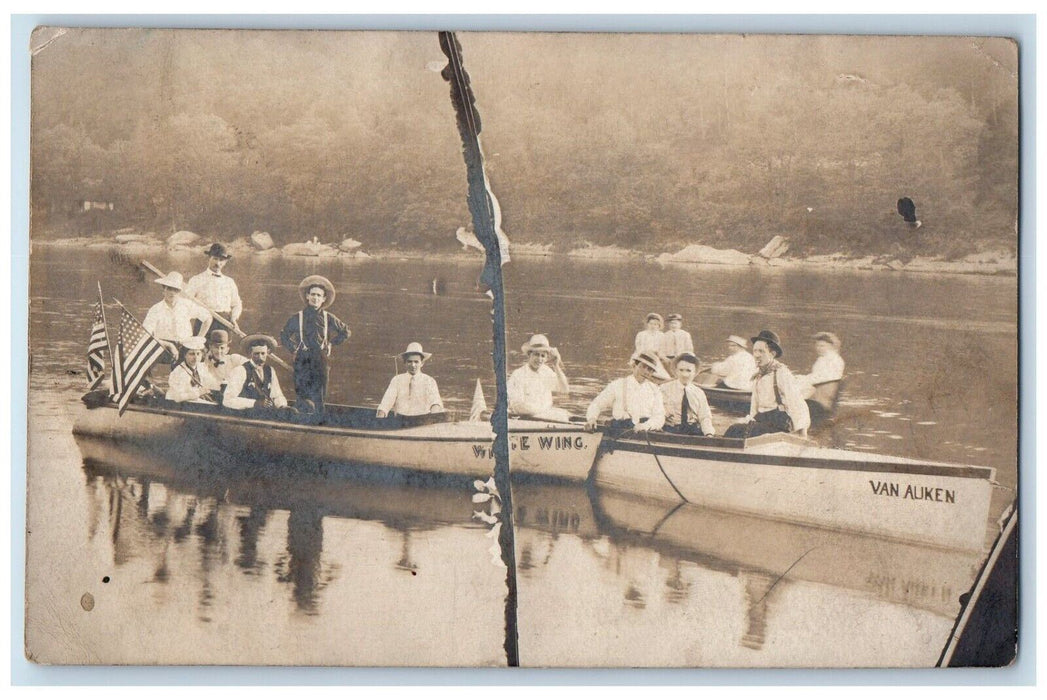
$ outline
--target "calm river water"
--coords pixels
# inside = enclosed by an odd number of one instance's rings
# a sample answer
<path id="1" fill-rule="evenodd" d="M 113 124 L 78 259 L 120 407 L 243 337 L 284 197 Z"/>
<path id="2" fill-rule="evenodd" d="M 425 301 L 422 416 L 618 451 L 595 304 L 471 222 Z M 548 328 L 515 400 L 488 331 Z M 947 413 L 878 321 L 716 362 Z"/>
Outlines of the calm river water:
<path id="1" fill-rule="evenodd" d="M 104 662 L 502 665 L 504 570 L 492 563 L 487 526 L 472 518 L 471 484 L 333 480 L 276 465 L 264 474 L 210 471 L 205 452 L 194 464 L 172 464 L 135 450 L 73 441 L 71 426 L 84 387 L 83 360 L 97 281 L 141 318 L 160 292 L 101 251 L 38 247 L 32 254 L 28 591 L 29 649 L 40 659 L 56 662 Z M 515 487 L 521 662 L 526 665 L 934 665 L 981 558 L 975 554 L 920 548 L 687 507 L 676 510 L 583 486 L 522 484 Z M 1016 480 L 1016 279 L 680 267 L 580 261 L 514 260 L 507 268 L 509 366 L 523 362 L 519 347 L 534 332 L 546 332 L 564 356 L 573 391 L 567 406 L 580 411 L 605 382 L 622 373 L 645 312 L 681 312 L 703 359 L 716 359 L 724 336 L 772 328 L 781 334 L 789 366 L 806 371 L 814 357 L 808 336 L 829 329 L 842 337 L 849 375 L 838 422 L 817 439 L 852 449 L 994 466 L 1000 483 L 992 517 L 1012 499 Z M 308 273 L 326 274 L 339 289 L 333 311 L 351 326 L 353 338 L 334 352 L 333 402 L 375 405 L 394 370 L 393 356 L 415 339 L 434 355 L 426 370 L 437 379 L 448 408 L 467 413 L 477 377 L 493 405 L 489 301 L 474 290 L 481 261 L 384 260 L 353 263 L 255 256 L 234 259 L 229 268 L 245 297 L 244 329 L 275 333 L 298 307 L 297 282 Z M 191 275 L 202 264 L 198 257 L 158 255 L 151 262 Z"/>

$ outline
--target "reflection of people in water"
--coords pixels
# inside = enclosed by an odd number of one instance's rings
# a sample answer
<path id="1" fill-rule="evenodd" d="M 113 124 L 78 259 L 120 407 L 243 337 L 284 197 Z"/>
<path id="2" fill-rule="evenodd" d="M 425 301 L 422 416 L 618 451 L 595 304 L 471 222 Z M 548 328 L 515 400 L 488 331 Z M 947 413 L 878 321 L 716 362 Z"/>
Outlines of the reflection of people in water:
<path id="1" fill-rule="evenodd" d="M 745 587 L 745 599 L 747 607 L 747 626 L 741 640 L 742 646 L 750 649 L 759 650 L 763 647 L 766 636 L 768 609 L 768 600 L 773 589 L 776 578 L 766 574 L 755 572 L 740 572 L 739 576 Z"/>
<path id="2" fill-rule="evenodd" d="M 257 572 L 260 566 L 258 555 L 258 543 L 260 534 L 264 530 L 268 517 L 268 510 L 258 507 L 252 507 L 246 516 L 237 516 L 240 538 L 239 555 L 235 561 L 236 565 L 247 572 Z"/>
<path id="3" fill-rule="evenodd" d="M 318 606 L 318 591 L 325 584 L 321 579 L 321 557 L 323 545 L 323 516 L 319 508 L 297 508 L 289 513 L 287 525 L 287 550 L 289 556 L 285 572 L 278 578 L 282 582 L 292 584 L 292 594 L 299 610 L 309 613 L 316 613 Z"/>

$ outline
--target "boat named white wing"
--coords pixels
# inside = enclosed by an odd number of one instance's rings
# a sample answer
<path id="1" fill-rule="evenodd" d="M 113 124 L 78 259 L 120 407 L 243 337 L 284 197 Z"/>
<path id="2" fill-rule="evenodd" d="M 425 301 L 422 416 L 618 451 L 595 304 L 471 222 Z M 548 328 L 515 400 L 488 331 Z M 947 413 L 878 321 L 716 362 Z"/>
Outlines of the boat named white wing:
<path id="1" fill-rule="evenodd" d="M 819 526 L 859 531 L 891 538 L 965 549 L 983 549 L 996 470 L 985 467 L 963 466 L 820 447 L 797 437 L 781 434 L 767 435 L 743 441 L 718 438 L 704 439 L 653 433 L 647 436 L 630 432 L 617 437 L 606 436 L 595 466 L 595 480 L 600 486 L 671 502 L 681 502 Z"/>

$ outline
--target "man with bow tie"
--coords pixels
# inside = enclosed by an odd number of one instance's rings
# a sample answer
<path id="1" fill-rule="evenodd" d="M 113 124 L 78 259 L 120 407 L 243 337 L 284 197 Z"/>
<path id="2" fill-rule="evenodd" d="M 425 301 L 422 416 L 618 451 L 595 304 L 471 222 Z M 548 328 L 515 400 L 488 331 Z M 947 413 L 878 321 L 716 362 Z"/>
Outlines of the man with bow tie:
<path id="1" fill-rule="evenodd" d="M 209 371 L 222 386 L 226 385 L 233 370 L 248 361 L 248 357 L 235 353 L 229 353 L 229 335 L 227 331 L 220 329 L 215 329 L 208 334 L 207 349 L 204 361 Z"/>
<path id="2" fill-rule="evenodd" d="M 201 361 L 204 351 L 203 339 L 194 335 L 184 341 L 184 360 L 173 369 L 169 378 L 169 387 L 165 397 L 168 401 L 202 403 L 216 403 L 216 394 L 220 389 L 220 384 L 209 370 L 207 364 Z"/>
<path id="3" fill-rule="evenodd" d="M 223 407 L 239 410 L 254 408 L 272 408 L 283 409 L 288 408 L 288 403 L 283 393 L 277 376 L 272 367 L 267 364 L 268 356 L 277 348 L 277 341 L 272 337 L 262 334 L 252 334 L 242 339 L 243 348 L 250 354 L 250 359 L 235 368 L 229 376 L 227 384 L 223 392 Z"/>
<path id="4" fill-rule="evenodd" d="M 700 436 L 710 436 L 715 435 L 709 404 L 703 391 L 693 383 L 699 364 L 698 358 L 692 352 L 683 352 L 675 356 L 673 363 L 676 379 L 659 386 L 665 405 L 665 420 L 664 431 L 680 434 Z"/>
<path id="5" fill-rule="evenodd" d="M 235 281 L 223 273 L 223 269 L 231 257 L 224 245 L 220 243 L 214 243 L 204 252 L 208 257 L 208 268 L 190 279 L 186 285 L 183 294 L 189 298 L 198 302 L 207 308 L 228 318 L 234 325 L 235 329 L 239 330 L 238 321 L 244 308 Z M 208 331 L 218 329 L 222 327 L 217 320 L 213 320 Z M 207 333 L 198 332 L 199 336 Z"/>

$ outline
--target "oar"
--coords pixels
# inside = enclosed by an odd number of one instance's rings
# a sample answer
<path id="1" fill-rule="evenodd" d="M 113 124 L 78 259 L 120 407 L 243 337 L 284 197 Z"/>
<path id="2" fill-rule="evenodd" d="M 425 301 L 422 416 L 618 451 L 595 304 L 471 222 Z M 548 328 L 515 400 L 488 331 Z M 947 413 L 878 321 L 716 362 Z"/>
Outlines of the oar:
<path id="1" fill-rule="evenodd" d="M 196 299 L 190 299 L 195 303 L 201 306 L 210 312 L 213 317 L 222 325 L 232 331 L 242 339 L 248 336 L 237 325 L 233 323 L 218 312 L 204 303 Z M 140 264 L 151 272 L 159 277 L 164 277 L 164 273 L 148 261 L 143 259 Z M 274 353 L 270 355 L 274 362 L 289 371 L 294 371 L 290 365 Z"/>

